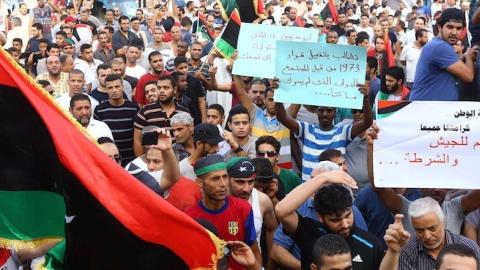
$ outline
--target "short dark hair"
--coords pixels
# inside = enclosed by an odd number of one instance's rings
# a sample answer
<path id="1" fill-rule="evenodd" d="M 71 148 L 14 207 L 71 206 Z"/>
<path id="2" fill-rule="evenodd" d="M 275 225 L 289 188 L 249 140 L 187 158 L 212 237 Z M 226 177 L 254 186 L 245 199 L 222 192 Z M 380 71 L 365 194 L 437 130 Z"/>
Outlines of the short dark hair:
<path id="1" fill-rule="evenodd" d="M 255 169 L 256 177 L 258 180 L 262 180 L 266 182 L 274 179 L 275 175 L 273 168 L 270 162 L 267 158 L 254 158 L 252 161 L 254 165 Z"/>
<path id="2" fill-rule="evenodd" d="M 148 57 L 148 61 L 151 62 L 151 59 L 156 56 L 158 55 L 162 55 L 160 52 L 155 50 L 156 51 L 151 51 L 153 52 L 149 53 Z M 163 55 L 162 58 L 163 60 Z"/>
<path id="3" fill-rule="evenodd" d="M 144 86 L 144 90 L 146 87 L 146 86 L 151 85 L 152 85 L 152 84 L 156 86 L 157 84 L 157 80 L 151 80 L 147 82 L 146 82 Z"/>
<path id="4" fill-rule="evenodd" d="M 43 25 L 39 23 L 33 23 L 32 26 L 33 27 L 37 29 L 38 30 L 43 32 Z"/>
<path id="5" fill-rule="evenodd" d="M 87 43 L 84 44 L 83 43 L 80 47 L 80 51 L 82 54 L 85 50 L 93 48 L 91 47 L 93 46 Z"/>
<path id="6" fill-rule="evenodd" d="M 171 76 L 177 81 L 179 80 L 177 79 L 181 76 L 188 76 L 185 74 L 181 73 L 177 71 L 173 72 L 172 71 Z"/>
<path id="7" fill-rule="evenodd" d="M 119 17 L 118 22 L 120 25 L 122 21 L 123 20 L 128 20 L 130 23 L 129 17 L 125 15 L 123 15 Z"/>
<path id="8" fill-rule="evenodd" d="M 175 56 L 174 62 L 174 66 L 177 67 L 181 64 L 183 63 L 187 63 L 188 65 L 188 61 L 186 57 L 182 56 L 177 56 L 176 58 Z"/>
<path id="9" fill-rule="evenodd" d="M 427 33 L 429 32 L 425 29 L 418 29 L 420 30 L 416 30 L 415 33 L 415 39 L 417 40 L 419 38 L 423 37 L 424 33 L 427 32 Z"/>
<path id="10" fill-rule="evenodd" d="M 356 42 L 355 40 L 357 46 L 358 45 L 363 42 L 364 39 L 369 40 L 369 36 L 367 32 L 363 31 L 362 31 L 357 34 Z"/>
<path id="11" fill-rule="evenodd" d="M 394 66 L 387 68 L 385 72 L 385 76 L 388 75 L 394 77 L 398 82 L 398 80 L 402 80 L 402 84 L 405 80 L 405 76 L 403 68 L 397 66 Z"/>
<path id="12" fill-rule="evenodd" d="M 378 68 L 378 62 L 377 58 L 373 57 L 369 57 L 371 56 L 367 57 L 367 66 L 372 69 L 377 70 Z"/>
<path id="13" fill-rule="evenodd" d="M 137 17 L 135 16 L 131 18 L 130 21 L 131 22 L 135 21 L 139 21 L 141 20 Z"/>
<path id="14" fill-rule="evenodd" d="M 212 109 L 218 111 L 222 118 L 224 116 L 225 112 L 223 106 L 222 106 L 219 104 L 212 104 L 208 106 L 207 110 L 210 109 Z"/>
<path id="15" fill-rule="evenodd" d="M 20 52 L 17 48 L 13 47 L 9 47 L 6 51 L 11 54 L 13 54 L 15 52 Z"/>
<path id="16" fill-rule="evenodd" d="M 47 44 L 47 47 L 49 43 L 50 43 L 48 39 L 44 38 L 41 39 L 37 42 L 40 43 L 38 44 L 43 43 Z"/>
<path id="17" fill-rule="evenodd" d="M 255 143 L 255 149 L 258 154 L 259 148 L 259 146 L 263 144 L 268 144 L 274 147 L 277 154 L 280 152 L 281 145 L 279 141 L 275 138 L 273 136 L 267 135 L 265 135 L 258 138 Z"/>
<path id="18" fill-rule="evenodd" d="M 356 30 L 352 29 L 348 30 L 347 30 L 345 35 L 348 37 L 351 37 L 349 36 L 353 33 L 356 33 Z"/>
<path id="19" fill-rule="evenodd" d="M 79 94 L 75 94 L 75 95 L 71 97 L 70 102 L 70 108 L 72 108 L 74 107 L 76 102 L 79 101 L 85 100 L 89 102 L 91 105 L 91 102 L 88 96 L 84 94 L 80 93 Z"/>
<path id="20" fill-rule="evenodd" d="M 436 261 L 436 268 L 434 269 L 440 269 L 441 266 L 443 262 L 443 260 L 445 256 L 450 254 L 452 255 L 456 255 L 461 257 L 474 258 L 477 263 L 477 268 L 479 263 L 479 262 L 474 251 L 474 250 L 467 246 L 460 244 L 453 244 L 445 246 L 439 254 Z"/>
<path id="21" fill-rule="evenodd" d="M 332 161 L 332 159 L 339 157 L 343 156 L 342 155 L 341 151 L 334 149 L 329 149 L 322 151 L 322 152 L 319 156 L 319 161 Z"/>
<path id="22" fill-rule="evenodd" d="M 47 50 L 49 53 L 52 48 L 60 49 L 59 45 L 55 43 L 51 43 L 47 46 Z"/>
<path id="23" fill-rule="evenodd" d="M 231 123 L 232 117 L 239 114 L 246 114 L 248 116 L 249 122 L 250 120 L 250 115 L 247 109 L 241 105 L 240 104 L 231 108 L 227 121 L 229 123 Z"/>
<path id="24" fill-rule="evenodd" d="M 313 203 L 315 209 L 319 215 L 323 215 L 332 214 L 337 216 L 341 216 L 347 208 L 352 207 L 353 201 L 352 195 L 350 190 L 346 186 L 339 184 L 329 184 L 321 187 L 315 194 Z"/>
<path id="25" fill-rule="evenodd" d="M 318 238 L 315 243 L 313 249 L 313 261 L 319 269 L 323 264 L 323 257 L 326 256 L 328 257 L 337 255 L 346 254 L 350 253 L 350 249 L 348 244 L 344 238 L 337 234 L 327 234 Z"/>
<path id="26" fill-rule="evenodd" d="M 47 80 L 38 80 L 37 83 L 39 84 L 44 88 L 51 85 L 49 81 Z"/>
<path id="27" fill-rule="evenodd" d="M 186 27 L 184 26 L 188 26 L 193 24 L 190 18 L 186 16 L 187 17 L 183 17 L 180 22 L 181 26 Z"/>
<path id="28" fill-rule="evenodd" d="M 23 45 L 23 40 L 20 38 L 15 38 L 12 40 L 12 44 L 14 42 L 18 42 Z"/>
<path id="29" fill-rule="evenodd" d="M 175 88 L 177 86 L 177 82 L 176 81 L 172 76 L 168 75 L 163 75 L 159 77 L 157 81 L 158 82 L 167 80 L 170 81 L 172 88 Z"/>
<path id="30" fill-rule="evenodd" d="M 67 38 L 67 36 L 66 32 L 65 32 L 62 30 L 58 31 L 57 31 L 55 35 L 55 36 L 60 35 L 64 37 L 65 38 Z"/>
<path id="31" fill-rule="evenodd" d="M 406 25 L 404 21 L 400 20 L 396 23 L 399 25 L 400 25 L 401 29 L 404 30 L 406 29 Z"/>
<path id="32" fill-rule="evenodd" d="M 105 83 L 114 81 L 119 80 L 122 82 L 122 77 L 121 79 L 120 75 L 116 74 L 108 74 L 105 79 Z"/>
<path id="33" fill-rule="evenodd" d="M 101 137 L 97 139 L 97 143 L 100 145 L 108 143 L 110 143 L 114 144 L 114 142 L 111 138 L 107 137 Z"/>
<path id="34" fill-rule="evenodd" d="M 97 77 L 98 75 L 100 70 L 104 70 L 111 69 L 111 66 L 107 64 L 99 64 L 96 70 Z"/>

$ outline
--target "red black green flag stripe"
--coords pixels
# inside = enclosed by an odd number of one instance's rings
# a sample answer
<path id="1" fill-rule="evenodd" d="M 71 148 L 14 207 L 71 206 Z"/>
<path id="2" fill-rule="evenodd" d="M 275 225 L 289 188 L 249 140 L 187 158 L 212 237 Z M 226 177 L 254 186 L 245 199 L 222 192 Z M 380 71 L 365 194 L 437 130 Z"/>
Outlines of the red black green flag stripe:
<path id="1" fill-rule="evenodd" d="M 233 56 L 234 53 L 237 48 L 237 43 L 240 30 L 241 23 L 240 16 L 236 8 L 231 14 L 228 22 L 227 23 L 221 36 L 217 41 L 215 46 L 216 50 L 226 58 L 229 59 Z"/>
<path id="2" fill-rule="evenodd" d="M 0 246 L 10 248 L 39 245 L 43 242 L 65 239 L 63 252 L 58 245 L 50 253 L 57 263 L 64 252 L 63 269 L 215 269 L 217 259 L 223 255 L 222 243 L 193 220 L 161 198 L 129 174 L 101 151 L 82 131 L 81 127 L 59 109 L 47 92 L 39 88 L 4 51 L 0 49 L 0 124 L 0 224 Z M 69 222 L 65 223 L 65 214 Z"/>
<path id="3" fill-rule="evenodd" d="M 266 19 L 264 12 L 263 0 L 217 0 L 216 2 L 220 7 L 222 12 L 222 16 L 225 21 L 227 21 L 231 15 L 234 10 L 237 9 L 243 22 L 251 23 L 255 22 L 259 22 L 262 20 Z"/>

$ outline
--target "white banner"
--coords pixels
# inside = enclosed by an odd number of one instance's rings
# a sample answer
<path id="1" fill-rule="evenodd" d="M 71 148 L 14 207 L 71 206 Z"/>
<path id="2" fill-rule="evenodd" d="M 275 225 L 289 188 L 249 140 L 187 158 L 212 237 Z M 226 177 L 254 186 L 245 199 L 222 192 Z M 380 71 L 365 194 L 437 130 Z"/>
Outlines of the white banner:
<path id="1" fill-rule="evenodd" d="M 459 189 L 480 189 L 480 102 L 443 102 L 435 101 L 395 102 L 381 101 L 378 105 L 377 123 L 380 130 L 377 139 L 374 143 L 374 178 L 376 187 L 444 188 Z"/>

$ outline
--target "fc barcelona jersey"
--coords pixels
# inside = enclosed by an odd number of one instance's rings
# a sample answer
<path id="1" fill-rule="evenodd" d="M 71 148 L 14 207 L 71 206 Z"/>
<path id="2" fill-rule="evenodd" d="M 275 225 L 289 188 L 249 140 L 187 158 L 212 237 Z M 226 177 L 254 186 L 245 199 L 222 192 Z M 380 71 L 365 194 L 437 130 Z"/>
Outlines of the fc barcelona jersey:
<path id="1" fill-rule="evenodd" d="M 203 219 L 207 220 L 214 225 L 218 232 L 218 237 L 225 241 L 242 241 L 251 246 L 254 242 L 256 237 L 254 224 L 253 213 L 252 209 L 248 201 L 230 196 L 226 197 L 224 206 L 222 208 L 213 211 L 206 208 L 201 201 L 185 211 L 190 216 L 195 219 Z M 229 260 L 229 266 L 233 269 L 241 269 L 236 264 L 232 264 Z"/>

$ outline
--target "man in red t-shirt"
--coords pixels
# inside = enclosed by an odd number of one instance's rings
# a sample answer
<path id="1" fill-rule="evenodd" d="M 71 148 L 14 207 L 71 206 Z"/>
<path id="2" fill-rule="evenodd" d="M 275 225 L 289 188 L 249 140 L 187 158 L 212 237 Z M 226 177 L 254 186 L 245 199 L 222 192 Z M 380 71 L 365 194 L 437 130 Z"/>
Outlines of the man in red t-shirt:
<path id="1" fill-rule="evenodd" d="M 136 86 L 136 90 L 133 99 L 138 105 L 142 107 L 148 103 L 145 97 L 144 87 L 147 82 L 154 80 L 158 80 L 161 76 L 166 75 L 170 75 L 170 73 L 164 70 L 163 57 L 161 53 L 157 51 L 152 51 L 148 56 L 149 63 L 151 68 L 151 71 L 141 76 L 138 81 Z"/>
<path id="2" fill-rule="evenodd" d="M 194 168 L 196 174 L 202 190 L 203 196 L 199 203 L 190 208 L 185 211 L 188 215 L 195 219 L 203 219 L 207 220 L 213 224 L 217 230 L 219 238 L 225 241 L 241 241 L 250 246 L 257 259 L 256 263 L 259 267 L 261 263 L 259 248 L 255 239 L 256 238 L 252 208 L 247 201 L 227 195 L 229 181 L 226 164 L 220 155 L 214 154 L 200 159 L 195 163 Z M 228 267 L 234 270 L 245 269 L 229 257 Z"/>

